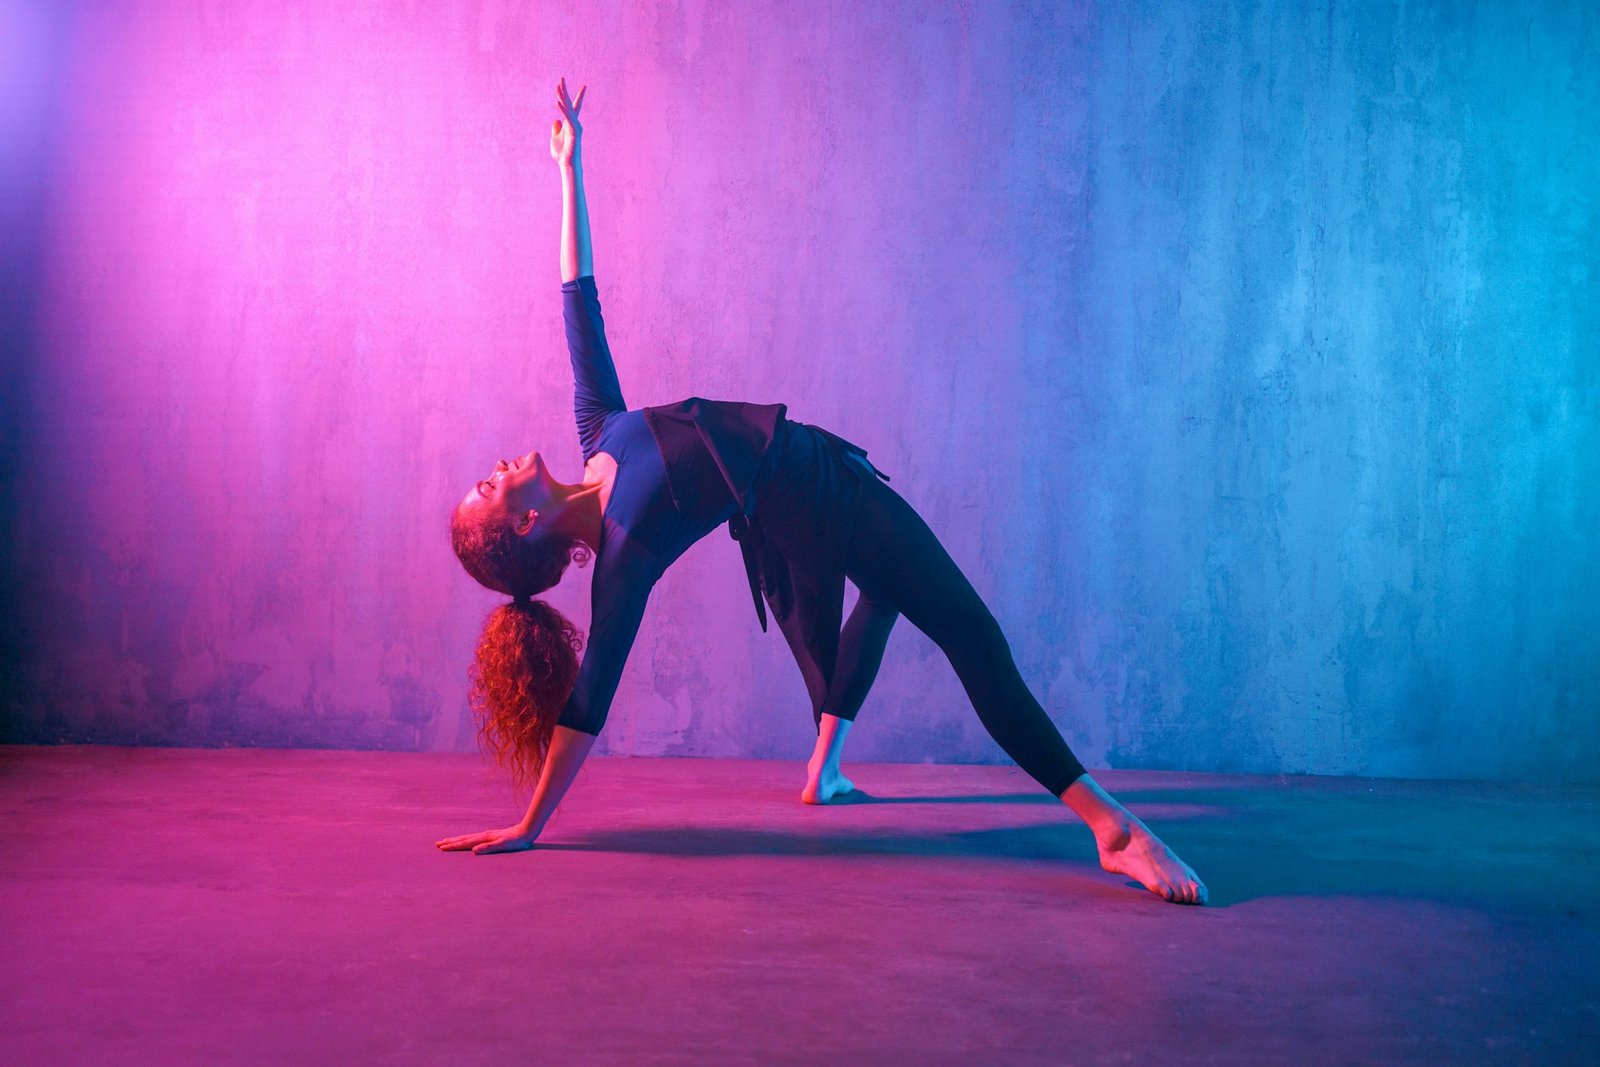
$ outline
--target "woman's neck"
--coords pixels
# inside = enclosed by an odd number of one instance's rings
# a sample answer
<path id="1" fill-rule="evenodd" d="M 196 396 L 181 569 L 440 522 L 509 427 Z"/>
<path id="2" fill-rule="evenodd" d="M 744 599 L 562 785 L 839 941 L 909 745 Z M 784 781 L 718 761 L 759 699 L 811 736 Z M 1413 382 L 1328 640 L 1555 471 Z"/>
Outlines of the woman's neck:
<path id="1" fill-rule="evenodd" d="M 570 491 L 566 498 L 566 506 L 570 508 L 574 523 L 575 535 L 593 550 L 598 550 L 603 528 L 603 516 L 610 499 L 617 469 L 616 460 L 605 452 L 599 452 L 586 463 L 582 480 L 579 484 L 567 487 Z"/>

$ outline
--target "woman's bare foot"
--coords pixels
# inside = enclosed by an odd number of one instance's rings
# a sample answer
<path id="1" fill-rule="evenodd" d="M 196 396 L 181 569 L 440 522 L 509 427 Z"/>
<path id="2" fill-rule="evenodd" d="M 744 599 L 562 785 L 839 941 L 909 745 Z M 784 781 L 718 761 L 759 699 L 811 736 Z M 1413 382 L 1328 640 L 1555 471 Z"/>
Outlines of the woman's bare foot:
<path id="1" fill-rule="evenodd" d="M 835 797 L 853 791 L 855 786 L 840 771 L 840 758 L 844 742 L 853 722 L 824 712 L 819 718 L 817 743 L 808 764 L 808 781 L 801 794 L 802 801 L 808 804 L 826 804 Z"/>
<path id="2" fill-rule="evenodd" d="M 808 766 L 808 780 L 801 794 L 802 802 L 809 804 L 826 804 L 836 796 L 854 791 L 854 785 L 850 780 L 842 775 L 838 766 L 825 763 L 819 764 L 813 760 Z"/>
<path id="3" fill-rule="evenodd" d="M 1208 898 L 1208 891 L 1194 871 L 1140 821 L 1130 816 L 1131 821 L 1104 835 L 1095 834 L 1101 866 L 1107 871 L 1126 875 L 1138 881 L 1146 888 L 1170 902 L 1196 904 L 1205 904 Z"/>
<path id="4" fill-rule="evenodd" d="M 1195 872 L 1137 818 L 1112 797 L 1089 774 L 1082 774 L 1059 797 L 1081 817 L 1094 834 L 1102 867 L 1107 871 L 1131 876 L 1147 889 L 1170 902 L 1204 904 L 1208 899 L 1208 891 Z"/>

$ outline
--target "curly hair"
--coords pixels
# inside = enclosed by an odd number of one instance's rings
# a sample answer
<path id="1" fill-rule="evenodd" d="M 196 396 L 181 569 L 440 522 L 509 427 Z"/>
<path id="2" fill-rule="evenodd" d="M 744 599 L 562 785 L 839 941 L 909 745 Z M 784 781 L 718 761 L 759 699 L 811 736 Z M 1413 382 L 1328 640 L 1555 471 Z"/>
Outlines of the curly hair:
<path id="1" fill-rule="evenodd" d="M 510 766 L 514 788 L 530 790 L 537 784 L 557 719 L 575 681 L 579 664 L 576 654 L 584 642 L 575 625 L 552 606 L 540 600 L 521 600 L 500 605 L 489 614 L 469 672 L 469 700 L 479 721 L 479 746 L 493 756 L 496 766 Z"/>
<path id="2" fill-rule="evenodd" d="M 515 789 L 536 785 L 557 719 L 575 682 L 583 640 L 577 627 L 551 604 L 530 598 L 556 585 L 571 561 L 587 562 L 590 550 L 581 541 L 551 534 L 532 538 L 518 534 L 509 516 L 467 516 L 459 506 L 452 516 L 451 537 L 454 550 L 467 572 L 483 586 L 513 597 L 512 601 L 496 607 L 487 617 L 469 673 L 469 701 L 479 721 L 479 746 L 493 756 L 496 766 L 510 766 Z"/>

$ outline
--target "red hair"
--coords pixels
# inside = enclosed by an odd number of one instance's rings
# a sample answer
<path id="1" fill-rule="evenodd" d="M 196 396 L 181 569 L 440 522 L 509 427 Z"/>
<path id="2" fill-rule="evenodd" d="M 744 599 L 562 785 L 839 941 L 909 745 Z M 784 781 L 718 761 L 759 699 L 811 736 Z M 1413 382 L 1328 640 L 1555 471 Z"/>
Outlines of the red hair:
<path id="1" fill-rule="evenodd" d="M 542 600 L 520 599 L 496 607 L 487 618 L 469 673 L 469 700 L 479 720 L 479 745 L 493 757 L 497 766 L 510 766 L 514 788 L 531 790 L 539 778 L 556 722 L 575 681 L 579 664 L 577 653 L 584 642 L 575 625 L 556 609 Z"/>
<path id="2" fill-rule="evenodd" d="M 518 535 L 508 515 L 468 515 L 458 507 L 451 517 L 452 546 L 467 571 L 484 586 L 514 597 L 493 610 L 486 620 L 469 673 L 469 701 L 479 721 L 479 744 L 501 768 L 509 764 L 515 788 L 532 787 L 538 781 L 556 721 L 575 683 L 583 640 L 576 626 L 553 606 L 531 597 L 556 585 L 571 561 L 587 562 L 590 550 L 582 542 L 548 533 L 541 537 Z"/>

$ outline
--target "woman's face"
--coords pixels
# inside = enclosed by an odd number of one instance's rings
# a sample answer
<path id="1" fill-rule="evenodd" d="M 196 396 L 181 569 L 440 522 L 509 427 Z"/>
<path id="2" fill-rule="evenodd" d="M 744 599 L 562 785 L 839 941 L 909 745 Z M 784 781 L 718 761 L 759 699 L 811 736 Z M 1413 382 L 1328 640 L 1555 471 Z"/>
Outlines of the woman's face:
<path id="1" fill-rule="evenodd" d="M 497 462 L 492 471 L 469 490 L 460 504 L 462 511 L 490 508 L 490 513 L 502 513 L 511 518 L 519 532 L 525 532 L 532 512 L 546 527 L 554 527 L 565 499 L 558 493 L 559 485 L 549 474 L 539 453 L 532 451 L 511 461 L 503 460 Z"/>

